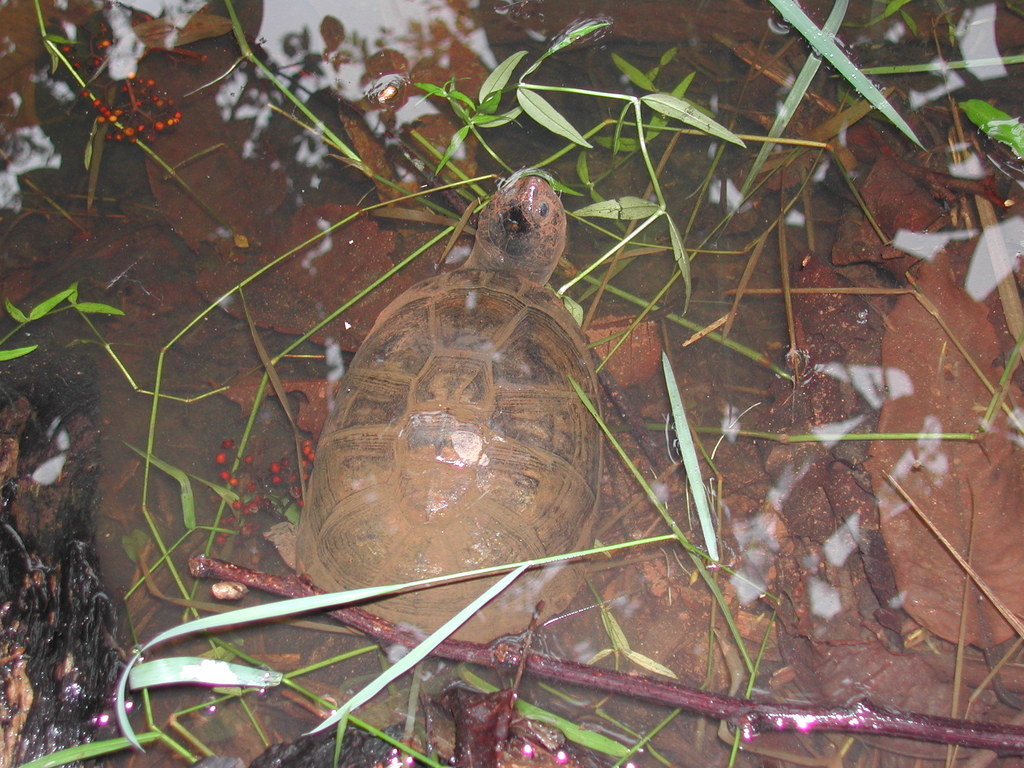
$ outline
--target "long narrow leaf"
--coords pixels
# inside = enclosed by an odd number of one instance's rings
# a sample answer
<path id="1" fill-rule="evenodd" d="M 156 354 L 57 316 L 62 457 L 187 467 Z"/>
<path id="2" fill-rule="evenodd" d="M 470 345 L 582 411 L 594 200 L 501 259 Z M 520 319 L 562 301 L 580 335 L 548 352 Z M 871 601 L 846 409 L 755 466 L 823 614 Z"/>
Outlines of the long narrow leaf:
<path id="1" fill-rule="evenodd" d="M 37 349 L 38 345 L 29 346 L 5 350 L 0 350 L 0 362 L 12 360 L 30 353 Z"/>
<path id="2" fill-rule="evenodd" d="M 704 491 L 704 485 L 696 452 L 679 393 L 674 373 L 667 355 L 663 351 L 662 358 L 663 368 L 684 468 L 692 497 L 694 501 L 706 546 L 711 560 L 717 562 L 719 557 L 712 516 Z"/>
<path id="3" fill-rule="evenodd" d="M 591 144 L 542 96 L 526 87 L 520 86 L 516 92 L 518 102 L 524 112 L 539 124 L 552 132 L 586 148 L 593 148 Z"/>
<path id="4" fill-rule="evenodd" d="M 28 323 L 29 318 L 7 298 L 5 296 L 4 303 L 6 310 L 13 320 L 20 324 Z"/>
<path id="5" fill-rule="evenodd" d="M 333 726 L 355 709 L 370 700 L 391 683 L 421 661 L 443 641 L 453 633 L 475 613 L 495 596 L 512 583 L 528 566 L 524 565 L 507 574 L 439 628 L 387 670 L 358 692 L 310 733 L 316 733 Z"/>
<path id="6" fill-rule="evenodd" d="M 31 310 L 28 316 L 28 320 L 37 320 L 49 314 L 57 305 L 66 300 L 73 302 L 77 299 L 78 288 L 77 283 L 73 283 L 70 287 L 42 301 Z"/>
<path id="7" fill-rule="evenodd" d="M 888 119 L 916 145 L 922 147 L 921 143 L 905 120 L 900 116 L 877 87 L 856 67 L 839 47 L 832 36 L 819 29 L 794 0 L 770 0 L 786 21 L 794 27 L 821 56 L 831 63 L 836 70 L 866 99 Z"/>
<path id="8" fill-rule="evenodd" d="M 182 470 L 150 454 L 148 459 L 152 464 L 166 473 L 179 483 L 183 522 L 187 530 L 193 530 L 196 526 L 196 519 L 194 493 L 189 475 Z M 129 448 L 143 458 L 147 458 L 147 453 L 131 445 L 126 443 Z"/>
<path id="9" fill-rule="evenodd" d="M 640 98 L 641 102 L 663 115 L 679 120 L 711 135 L 742 147 L 747 146 L 740 138 L 689 103 L 666 93 L 647 94 Z"/>
<path id="10" fill-rule="evenodd" d="M 500 92 L 507 85 L 513 72 L 523 58 L 527 55 L 527 51 L 518 51 L 497 65 L 481 85 L 478 96 L 478 102 L 481 106 L 491 95 Z"/>
<path id="11" fill-rule="evenodd" d="M 129 674 L 129 685 L 133 690 L 163 686 L 187 684 L 209 686 L 266 688 L 280 684 L 283 675 L 278 672 L 201 657 L 174 657 L 137 664 Z"/>
<path id="12" fill-rule="evenodd" d="M 634 196 L 624 196 L 617 199 L 610 199 L 590 204 L 574 212 L 576 216 L 606 218 L 622 220 L 635 220 L 658 214 L 661 209 L 657 204 Z"/>

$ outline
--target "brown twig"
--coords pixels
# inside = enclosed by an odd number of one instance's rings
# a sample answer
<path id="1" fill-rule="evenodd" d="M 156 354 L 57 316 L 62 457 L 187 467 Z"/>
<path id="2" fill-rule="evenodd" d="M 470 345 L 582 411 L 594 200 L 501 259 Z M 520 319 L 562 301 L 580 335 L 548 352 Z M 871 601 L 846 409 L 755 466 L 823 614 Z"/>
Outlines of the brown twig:
<path id="1" fill-rule="evenodd" d="M 963 720 L 889 709 L 863 701 L 840 707 L 820 707 L 758 702 L 691 689 L 674 682 L 588 666 L 532 653 L 526 655 L 525 670 L 537 678 L 628 696 L 635 699 L 678 708 L 728 722 L 748 740 L 770 731 L 822 731 L 906 738 L 912 740 L 992 750 L 1002 754 L 1024 754 L 1024 727 L 999 723 Z M 301 597 L 322 593 L 302 578 L 272 576 L 202 555 L 189 560 L 190 571 L 194 577 L 235 581 L 255 589 L 286 597 Z M 514 672 L 522 657 L 518 642 L 502 638 L 487 646 L 458 640 L 445 640 L 433 651 L 435 656 Z M 383 646 L 398 644 L 412 647 L 422 639 L 414 633 L 357 608 L 341 608 L 329 613 L 336 621 L 365 634 Z"/>

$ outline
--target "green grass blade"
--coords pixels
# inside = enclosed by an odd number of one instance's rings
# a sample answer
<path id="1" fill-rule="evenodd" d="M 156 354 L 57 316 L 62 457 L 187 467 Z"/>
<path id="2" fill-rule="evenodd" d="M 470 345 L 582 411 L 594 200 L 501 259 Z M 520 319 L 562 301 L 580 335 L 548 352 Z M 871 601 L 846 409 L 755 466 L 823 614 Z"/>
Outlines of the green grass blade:
<path id="1" fill-rule="evenodd" d="M 662 361 L 680 452 L 690 491 L 693 498 L 709 558 L 715 562 L 720 561 L 713 519 L 704 490 L 704 486 L 697 455 L 685 414 L 673 370 L 667 356 L 663 351 Z"/>
<path id="2" fill-rule="evenodd" d="M 127 738 L 114 738 L 81 745 L 57 751 L 23 764 L 19 768 L 54 768 L 126 750 L 134 746 Z M 160 734 L 153 732 L 140 735 L 138 741 L 145 744 L 151 743 L 160 739 Z"/>
<path id="3" fill-rule="evenodd" d="M 163 471 L 179 483 L 183 522 L 187 530 L 193 530 L 196 526 L 195 499 L 189 475 L 182 470 L 152 455 L 147 456 L 145 452 L 131 445 L 126 443 L 129 448 L 144 459 L 148 459 L 152 464 Z"/>
<path id="4" fill-rule="evenodd" d="M 279 685 L 283 677 L 281 673 L 265 669 L 260 669 L 210 658 L 182 656 L 156 660 L 135 665 L 130 673 L 128 684 L 134 690 L 163 686 L 187 684 L 209 686 L 241 687 L 262 689 Z"/>
<path id="5" fill-rule="evenodd" d="M 505 588 L 526 569 L 526 564 L 507 574 L 440 627 L 382 674 L 359 691 L 330 716 L 309 733 L 316 733 L 333 726 L 355 709 L 370 700 L 391 683 L 425 658 L 439 644 L 446 639 L 482 607 Z"/>
<path id="6" fill-rule="evenodd" d="M 881 92 L 850 60 L 836 43 L 834 38 L 820 30 L 794 0 L 769 0 L 789 24 L 793 26 L 807 41 L 815 51 L 828 61 L 853 87 L 916 145 L 923 148 L 923 146 L 910 127 L 889 103 Z"/>

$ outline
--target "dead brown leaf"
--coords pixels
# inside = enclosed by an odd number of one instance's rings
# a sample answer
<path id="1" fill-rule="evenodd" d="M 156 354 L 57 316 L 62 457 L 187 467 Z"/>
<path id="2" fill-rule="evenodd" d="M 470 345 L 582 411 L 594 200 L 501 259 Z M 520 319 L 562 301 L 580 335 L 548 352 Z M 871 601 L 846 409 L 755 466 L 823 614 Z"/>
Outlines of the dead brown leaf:
<path id="1" fill-rule="evenodd" d="M 979 442 L 942 441 L 924 436 L 914 441 L 876 441 L 868 464 L 880 503 L 881 527 L 903 598 L 903 606 L 923 627 L 952 642 L 960 637 L 961 607 L 966 605 L 965 642 L 988 648 L 1012 636 L 1012 629 L 969 582 L 964 573 L 900 495 L 887 483 L 886 472 L 892 475 L 939 530 L 973 566 L 989 587 L 1018 615 L 1024 608 L 1024 560 L 1019 556 L 1024 549 L 1022 452 L 1008 437 L 1005 422 L 1001 421 Z M 972 432 L 978 430 L 982 411 L 992 396 L 923 305 L 910 295 L 901 298 L 887 318 L 891 329 L 883 338 L 883 366 L 905 374 L 912 390 L 906 394 L 892 393 L 881 408 L 879 432 Z M 1000 348 L 986 307 L 969 299 L 942 260 L 925 266 L 918 283 L 991 383 L 998 380 Z"/>

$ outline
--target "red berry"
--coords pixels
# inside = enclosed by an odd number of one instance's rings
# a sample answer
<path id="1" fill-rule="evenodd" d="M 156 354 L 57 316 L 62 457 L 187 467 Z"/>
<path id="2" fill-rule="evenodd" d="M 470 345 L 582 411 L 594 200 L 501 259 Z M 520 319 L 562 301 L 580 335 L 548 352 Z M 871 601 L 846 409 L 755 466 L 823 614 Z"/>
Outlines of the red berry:
<path id="1" fill-rule="evenodd" d="M 218 464 L 222 464 L 226 463 L 227 459 L 226 453 L 222 452 L 218 452 L 215 456 L 215 462 Z"/>
<path id="2" fill-rule="evenodd" d="M 230 439 L 224 439 L 222 442 L 222 448 L 226 449 L 230 449 L 234 447 L 234 440 Z"/>
<path id="3" fill-rule="evenodd" d="M 277 462 L 272 462 L 269 467 L 271 473 L 276 474 L 281 471 L 281 464 Z"/>
<path id="4" fill-rule="evenodd" d="M 220 472 L 220 478 L 225 481 L 228 481 L 231 477 L 230 473 L 226 470 L 224 470 Z"/>
<path id="5" fill-rule="evenodd" d="M 237 477 L 236 477 L 231 476 L 228 482 L 230 486 L 234 487 L 238 486 L 240 481 Z"/>

